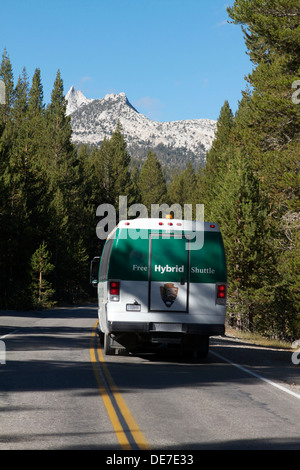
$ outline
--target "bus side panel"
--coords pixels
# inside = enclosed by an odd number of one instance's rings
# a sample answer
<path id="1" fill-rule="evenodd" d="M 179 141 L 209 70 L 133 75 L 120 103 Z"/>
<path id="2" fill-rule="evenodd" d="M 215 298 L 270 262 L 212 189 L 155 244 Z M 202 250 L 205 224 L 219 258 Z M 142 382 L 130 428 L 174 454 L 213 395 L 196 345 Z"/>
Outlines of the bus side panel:
<path id="1" fill-rule="evenodd" d="M 98 283 L 98 317 L 100 328 L 103 333 L 108 333 L 107 326 L 107 283 L 106 281 L 102 281 Z"/>

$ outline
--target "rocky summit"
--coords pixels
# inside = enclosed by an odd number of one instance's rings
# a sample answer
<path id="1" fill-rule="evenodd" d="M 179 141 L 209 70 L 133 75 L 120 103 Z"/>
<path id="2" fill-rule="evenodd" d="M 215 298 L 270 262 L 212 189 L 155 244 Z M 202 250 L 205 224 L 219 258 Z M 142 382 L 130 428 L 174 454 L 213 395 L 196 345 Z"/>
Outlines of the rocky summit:
<path id="1" fill-rule="evenodd" d="M 128 150 L 131 156 L 142 161 L 150 150 L 155 153 L 157 157 L 163 164 L 184 169 L 190 160 L 195 168 L 205 165 L 206 155 L 212 144 L 216 129 L 216 121 L 205 119 L 199 119 L 164 122 L 153 121 L 137 111 L 130 103 L 125 93 L 115 94 L 108 94 L 102 99 L 87 99 L 82 92 L 77 90 L 72 86 L 66 95 L 67 105 L 67 114 L 71 115 L 72 137 L 73 142 L 78 145 L 85 144 L 93 146 L 100 146 L 105 137 L 109 138 L 117 127 L 117 123 L 120 122 L 123 135 L 127 143 Z"/>

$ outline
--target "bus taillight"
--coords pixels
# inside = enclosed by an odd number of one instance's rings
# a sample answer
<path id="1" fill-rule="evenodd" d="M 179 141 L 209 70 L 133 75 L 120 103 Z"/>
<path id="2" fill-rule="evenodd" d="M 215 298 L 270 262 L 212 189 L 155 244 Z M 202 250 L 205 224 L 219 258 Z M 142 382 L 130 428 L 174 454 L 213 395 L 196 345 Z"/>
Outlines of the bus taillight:
<path id="1" fill-rule="evenodd" d="M 120 283 L 116 281 L 110 281 L 110 300 L 113 301 L 119 301 L 120 295 Z"/>
<path id="2" fill-rule="evenodd" d="M 225 305 L 226 301 L 226 284 L 217 284 L 217 288 L 216 303 L 218 304 Z"/>

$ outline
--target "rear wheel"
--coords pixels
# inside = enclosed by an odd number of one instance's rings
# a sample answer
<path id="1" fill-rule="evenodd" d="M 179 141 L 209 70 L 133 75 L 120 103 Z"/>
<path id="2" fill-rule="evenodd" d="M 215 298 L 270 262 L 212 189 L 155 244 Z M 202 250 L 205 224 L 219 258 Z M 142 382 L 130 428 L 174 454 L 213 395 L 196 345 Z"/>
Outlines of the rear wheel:
<path id="1" fill-rule="evenodd" d="M 207 357 L 209 349 L 209 336 L 205 335 L 189 335 L 187 338 L 186 336 L 183 352 L 186 359 L 192 360 L 203 359 Z"/>
<path id="2" fill-rule="evenodd" d="M 198 358 L 206 358 L 208 354 L 209 348 L 209 336 L 200 336 L 200 340 L 199 343 L 200 343 L 198 351 L 197 349 L 197 354 Z"/>

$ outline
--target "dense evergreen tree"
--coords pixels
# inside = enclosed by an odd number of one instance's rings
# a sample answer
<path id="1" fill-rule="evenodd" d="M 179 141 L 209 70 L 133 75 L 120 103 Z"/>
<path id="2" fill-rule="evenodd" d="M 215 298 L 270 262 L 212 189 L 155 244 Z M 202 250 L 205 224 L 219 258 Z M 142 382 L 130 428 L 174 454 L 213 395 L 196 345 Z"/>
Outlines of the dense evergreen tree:
<path id="1" fill-rule="evenodd" d="M 179 204 L 183 207 L 184 201 L 183 182 L 182 173 L 181 173 L 177 171 L 174 175 L 172 180 L 167 189 L 168 199 L 172 204 Z"/>
<path id="2" fill-rule="evenodd" d="M 300 336 L 299 307 L 300 277 L 299 197 L 300 107 L 292 101 L 292 84 L 299 76 L 299 13 L 298 0 L 236 0 L 228 11 L 233 22 L 242 25 L 249 55 L 254 67 L 247 79 L 247 87 L 234 117 L 227 100 L 220 112 L 215 140 L 208 154 L 206 167 L 195 173 L 190 161 L 179 174 L 168 168 L 168 191 L 162 168 L 154 153 L 149 152 L 140 172 L 130 159 L 120 124 L 110 138 L 106 138 L 100 148 L 89 149 L 85 145 L 77 152 L 71 140 L 70 117 L 66 116 L 66 106 L 61 75 L 57 73 L 49 105 L 45 109 L 40 71 L 36 68 L 30 87 L 25 68 L 14 87 L 12 65 L 5 49 L 0 67 L 0 78 L 6 84 L 6 103 L 0 106 L 0 308 L 47 307 L 52 300 L 78 301 L 89 294 L 88 279 L 88 260 L 101 252 L 103 241 L 96 238 L 96 208 L 103 203 L 113 204 L 118 215 L 119 196 L 127 195 L 129 205 L 139 202 L 145 204 L 151 216 L 151 204 L 194 204 L 205 204 L 205 219 L 220 223 L 226 249 L 229 281 L 229 322 L 244 328 L 258 330 L 268 335 L 293 339 Z"/>
<path id="3" fill-rule="evenodd" d="M 298 316 L 300 287 L 297 272 L 299 268 L 299 174 L 298 170 L 299 150 L 300 107 L 294 104 L 291 98 L 292 84 L 299 74 L 299 25 L 300 11 L 297 1 L 277 0 L 236 0 L 228 12 L 235 23 L 242 25 L 250 58 L 255 66 L 247 78 L 248 85 L 234 117 L 226 100 L 221 110 L 215 140 L 207 156 L 207 166 L 197 174 L 197 199 L 205 204 L 205 215 L 220 224 L 227 252 L 229 283 L 229 315 L 232 322 L 246 328 L 258 330 L 266 334 L 284 338 L 296 338 L 300 333 L 300 325 Z"/>
<path id="4" fill-rule="evenodd" d="M 269 287 L 271 271 L 273 267 L 272 251 L 268 243 L 269 235 L 266 222 L 267 214 L 267 205 L 259 187 L 259 182 L 251 166 L 249 156 L 242 151 L 237 151 L 232 159 L 224 178 L 223 184 L 219 186 L 219 194 L 215 195 L 211 210 L 212 220 L 220 224 L 224 239 L 230 284 L 229 285 L 229 315 L 233 323 L 251 330 L 263 329 L 260 323 L 260 314 L 258 294 Z"/>
<path id="5" fill-rule="evenodd" d="M 102 177 L 103 188 L 105 193 L 104 197 L 106 202 L 112 204 L 118 211 L 119 205 L 119 196 L 123 196 L 127 195 L 130 183 L 130 173 L 129 169 L 130 161 L 130 156 L 127 150 L 127 146 L 124 137 L 121 132 L 121 127 L 119 122 L 116 129 L 113 133 L 110 139 L 105 139 L 101 146 L 99 153 Z"/>
<path id="6" fill-rule="evenodd" d="M 297 235 L 299 227 L 299 171 L 298 167 L 300 150 L 300 107 L 291 100 L 293 82 L 299 77 L 300 69 L 299 65 L 300 47 L 299 37 L 300 27 L 300 15 L 299 2 L 295 0 L 253 0 L 252 2 L 248 1 L 236 1 L 228 11 L 235 23 L 242 24 L 250 57 L 256 67 L 248 78 L 252 91 L 247 125 L 244 134 L 239 136 L 244 147 L 250 149 L 254 168 L 261 183 L 261 187 L 269 201 L 268 222 L 271 228 L 272 238 L 269 243 L 273 245 L 276 256 L 274 264 L 273 283 L 270 293 L 274 300 L 273 307 L 274 317 L 271 325 L 276 335 L 280 336 L 300 334 L 300 324 L 298 315 L 300 286 L 299 279 L 295 274 L 296 268 L 299 264 L 299 239 Z"/>
<path id="7" fill-rule="evenodd" d="M 43 93 L 39 68 L 35 72 L 30 90 L 25 68 L 10 96 L 14 96 L 0 107 L 1 122 L 0 149 L 0 264 L 1 268 L 0 291 L 0 306 L 25 308 L 32 305 L 31 258 L 45 239 L 47 242 L 54 266 L 52 277 L 57 299 L 65 298 L 71 300 L 78 295 L 80 285 L 87 285 L 86 265 L 87 261 L 81 236 L 86 236 L 83 230 L 82 217 L 84 213 L 81 197 L 83 189 L 79 161 L 74 147 L 71 142 L 71 134 L 70 119 L 65 116 L 65 105 L 62 80 L 58 72 L 54 86 L 51 102 L 45 113 L 43 101 Z M 7 91 L 11 90 L 12 70 L 6 51 L 1 66 L 1 76 L 8 84 Z M 82 278 L 78 279 L 78 270 L 82 271 Z"/>
<path id="8" fill-rule="evenodd" d="M 204 171 L 205 177 L 201 180 L 200 195 L 201 200 L 205 207 L 205 211 L 207 218 L 211 217 L 211 209 L 214 199 L 218 194 L 226 173 L 229 159 L 230 161 L 232 150 L 232 131 L 234 124 L 233 114 L 231 109 L 227 100 L 226 101 L 221 109 L 217 125 L 216 136 L 211 148 L 207 155 L 207 162 Z"/>
<path id="9" fill-rule="evenodd" d="M 213 216 L 218 217 L 223 232 L 228 255 L 230 287 L 229 311 L 246 326 L 280 337 L 297 337 L 300 332 L 299 320 L 297 314 L 299 310 L 299 279 L 295 274 L 299 261 L 299 239 L 297 235 L 299 216 L 299 178 L 298 173 L 300 108 L 291 101 L 291 87 L 299 72 L 299 9 L 296 2 L 283 0 L 236 0 L 233 6 L 227 10 L 235 23 L 242 24 L 250 57 L 255 67 L 247 79 L 250 88 L 244 92 L 235 119 L 230 118 L 230 125 L 225 126 L 224 140 L 221 134 L 221 118 L 225 110 L 221 111 L 216 139 L 207 157 L 207 164 L 200 182 L 200 193 Z M 247 235 L 248 247 L 244 237 L 240 236 L 240 224 Z M 238 273 L 237 267 L 243 267 L 242 272 Z M 250 236 L 258 231 L 259 236 Z M 259 239 L 259 249 L 255 248 Z M 245 193 L 247 187 L 252 190 Z M 241 200 L 244 208 L 241 212 Z"/>
<path id="10" fill-rule="evenodd" d="M 179 204 L 181 207 L 182 217 L 189 218 L 190 214 L 194 219 L 196 216 L 196 204 L 198 203 L 197 194 L 197 177 L 190 161 L 189 161 L 185 170 L 183 170 L 180 174 L 176 173 L 175 174 L 172 181 L 169 186 L 167 192 L 168 196 L 168 200 L 173 204 Z M 184 205 L 190 205 L 191 211 L 189 211 L 186 207 L 186 211 Z"/>
<path id="11" fill-rule="evenodd" d="M 292 68 L 299 67 L 298 59 L 300 53 L 299 30 L 299 22 L 300 12 L 298 0 L 236 0 L 233 6 L 228 8 L 228 12 L 230 16 L 236 24 L 241 24 L 245 36 L 245 40 L 249 55 L 252 61 L 257 64 L 262 61 L 267 62 L 272 61 L 274 54 L 287 57 Z"/>
<path id="12" fill-rule="evenodd" d="M 27 206 L 27 200 L 31 193 L 32 186 L 30 161 L 27 154 L 27 124 L 26 117 L 28 101 L 28 80 L 25 68 L 13 92 L 14 99 L 7 102 L 13 104 L 13 108 L 9 108 L 4 104 L 5 114 L 4 122 L 5 126 L 2 136 L 2 144 L 4 160 L 2 162 L 1 184 L 2 202 L 3 207 L 1 225 L 2 263 L 3 275 L 2 294 L 5 303 L 14 293 L 14 301 L 25 301 L 28 278 L 28 260 L 30 256 L 31 240 L 31 228 L 29 214 Z M 12 73 L 7 56 L 3 57 L 2 69 L 10 70 L 10 77 Z M 23 280 L 15 277 L 15 272 L 23 271 Z M 10 89 L 10 81 L 8 81 Z"/>
<path id="13" fill-rule="evenodd" d="M 58 70 L 51 97 L 51 101 L 46 111 L 47 137 L 47 152 L 46 162 L 48 166 L 49 181 L 51 194 L 50 213 L 50 237 L 49 248 L 54 256 L 54 282 L 57 298 L 66 297 L 72 302 L 77 294 L 74 279 L 77 275 L 77 265 L 74 261 L 76 257 L 83 272 L 85 272 L 85 255 L 79 255 L 83 248 L 79 242 L 80 236 L 78 229 L 82 228 L 81 217 L 85 210 L 83 206 L 80 184 L 82 180 L 80 173 L 81 169 L 76 150 L 71 141 L 72 130 L 69 116 L 66 116 L 66 104 L 63 87 L 63 81 Z"/>
<path id="14" fill-rule="evenodd" d="M 138 185 L 142 203 L 147 209 L 149 218 L 151 215 L 151 204 L 159 204 L 167 203 L 166 199 L 167 197 L 167 190 L 163 176 L 161 165 L 154 153 L 148 150 L 147 158 L 142 167 L 139 178 Z"/>

